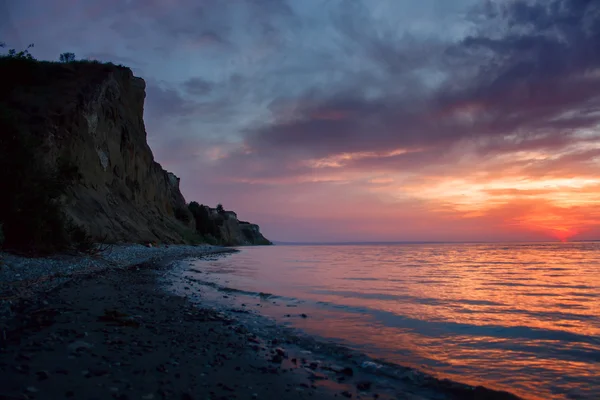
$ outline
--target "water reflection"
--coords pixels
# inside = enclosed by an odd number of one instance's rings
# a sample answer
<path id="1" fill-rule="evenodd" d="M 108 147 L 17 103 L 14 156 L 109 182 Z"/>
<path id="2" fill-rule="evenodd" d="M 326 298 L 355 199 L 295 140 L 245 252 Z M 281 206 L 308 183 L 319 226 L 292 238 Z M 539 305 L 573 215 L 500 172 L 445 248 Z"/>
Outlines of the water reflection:
<path id="1" fill-rule="evenodd" d="M 212 279 L 220 285 L 242 289 L 250 293 L 264 292 L 299 300 L 298 304 L 311 316 L 307 319 L 285 319 L 289 308 L 272 306 L 263 310 L 308 332 L 335 339 L 390 361 L 408 364 L 459 380 L 516 392 L 526 397 L 555 398 L 600 398 L 600 246 L 595 243 L 573 243 L 569 244 L 488 245 L 282 246 L 267 248 L 252 248 L 219 261 L 201 262 L 196 267 L 206 272 L 202 279 Z"/>

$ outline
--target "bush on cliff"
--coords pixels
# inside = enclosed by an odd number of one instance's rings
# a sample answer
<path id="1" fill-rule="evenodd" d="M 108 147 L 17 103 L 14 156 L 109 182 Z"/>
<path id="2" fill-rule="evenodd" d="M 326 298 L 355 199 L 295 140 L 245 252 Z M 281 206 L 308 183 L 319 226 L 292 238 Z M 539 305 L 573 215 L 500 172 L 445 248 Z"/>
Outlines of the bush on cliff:
<path id="1" fill-rule="evenodd" d="M 67 63 L 76 61 L 75 60 L 75 54 L 70 52 L 66 52 L 61 54 L 60 54 L 59 58 L 60 62 Z"/>
<path id="2" fill-rule="evenodd" d="M 223 219 L 220 215 L 216 218 L 211 218 L 208 211 L 207 207 L 196 202 L 189 202 L 188 208 L 194 217 L 196 230 L 198 234 L 202 236 L 207 243 L 212 244 L 222 244 L 222 239 L 220 227 L 223 223 Z"/>
<path id="3" fill-rule="evenodd" d="M 174 210 L 174 214 L 177 220 L 184 222 L 186 224 L 190 222 L 190 218 L 189 214 L 187 210 L 183 208 L 177 208 Z"/>
<path id="4" fill-rule="evenodd" d="M 28 45 L 28 46 L 25 50 L 19 51 L 13 48 L 14 49 L 9 49 L 7 53 L 4 57 L 33 60 L 34 59 L 32 55 L 30 54 L 29 49 L 34 47 L 33 43 Z M 0 48 L 5 48 L 6 44 L 4 42 L 0 42 Z"/>

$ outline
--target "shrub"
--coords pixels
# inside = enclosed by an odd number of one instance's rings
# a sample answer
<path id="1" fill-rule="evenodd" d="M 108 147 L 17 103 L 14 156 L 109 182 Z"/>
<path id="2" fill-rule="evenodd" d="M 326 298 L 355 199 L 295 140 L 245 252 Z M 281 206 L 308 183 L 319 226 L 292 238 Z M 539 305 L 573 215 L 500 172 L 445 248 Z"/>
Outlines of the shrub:
<path id="1" fill-rule="evenodd" d="M 213 236 L 209 234 L 207 235 L 203 235 L 202 238 L 203 242 L 208 244 L 216 246 L 221 244 L 221 241 L 217 239 Z"/>
<path id="2" fill-rule="evenodd" d="M 29 49 L 34 47 L 34 43 L 28 45 L 28 47 L 24 50 L 17 52 L 16 49 L 9 49 L 7 55 L 3 56 L 5 57 L 23 59 L 33 60 L 34 59 L 32 55 L 30 54 Z M 2 48 L 7 47 L 5 43 L 1 42 L 0 44 L 0 48 Z"/>
<path id="3" fill-rule="evenodd" d="M 220 217 L 214 219 L 209 214 L 206 206 L 198 204 L 197 202 L 191 202 L 188 206 L 188 208 L 194 217 L 196 232 L 208 241 L 206 242 L 212 244 L 218 244 L 216 243 L 211 243 L 213 240 L 219 243 L 222 239 L 220 227 L 223 222 L 223 218 L 219 216 Z"/>
<path id="4" fill-rule="evenodd" d="M 190 229 L 181 229 L 180 233 L 182 237 L 187 244 L 194 245 L 205 243 L 203 237 L 196 232 Z"/>
<path id="5" fill-rule="evenodd" d="M 177 219 L 185 223 L 185 224 L 189 223 L 191 219 L 189 211 L 184 208 L 180 207 L 177 207 L 174 212 L 176 219 Z"/>
<path id="6" fill-rule="evenodd" d="M 59 58 L 60 62 L 67 63 L 76 61 L 75 60 L 75 54 L 70 52 L 66 52 L 61 54 L 60 54 Z"/>

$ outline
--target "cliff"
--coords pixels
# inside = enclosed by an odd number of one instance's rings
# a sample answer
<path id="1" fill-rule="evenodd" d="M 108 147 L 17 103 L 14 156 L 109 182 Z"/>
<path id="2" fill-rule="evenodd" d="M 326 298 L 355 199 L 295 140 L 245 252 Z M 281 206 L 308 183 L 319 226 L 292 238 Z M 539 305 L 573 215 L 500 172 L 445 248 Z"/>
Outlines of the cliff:
<path id="1" fill-rule="evenodd" d="M 230 211 L 225 211 L 219 212 L 218 210 L 207 207 L 209 212 L 210 218 L 219 225 L 219 233 L 223 243 L 231 245 L 241 246 L 254 245 L 271 245 L 271 242 L 263 236 L 258 225 L 243 221 L 238 220 L 236 212 Z"/>
<path id="2" fill-rule="evenodd" d="M 11 170 L 0 177 L 0 190 L 5 198 L 0 206 L 0 221 L 3 225 L 7 243 L 29 240 L 40 242 L 51 239 L 54 221 L 47 215 L 59 208 L 69 225 L 82 228 L 97 240 L 112 242 L 150 242 L 183 243 L 196 240 L 193 217 L 179 189 L 179 178 L 163 169 L 155 160 L 147 142 L 143 116 L 145 93 L 144 79 L 134 77 L 130 69 L 114 65 L 89 62 L 57 63 L 2 57 L 0 61 L 0 73 L 3 77 L 0 88 L 0 167 Z M 39 230 L 31 214 L 38 207 L 47 208 L 48 212 L 37 212 L 37 218 L 49 226 Z M 30 238 L 26 230 L 36 228 L 43 237 Z"/>

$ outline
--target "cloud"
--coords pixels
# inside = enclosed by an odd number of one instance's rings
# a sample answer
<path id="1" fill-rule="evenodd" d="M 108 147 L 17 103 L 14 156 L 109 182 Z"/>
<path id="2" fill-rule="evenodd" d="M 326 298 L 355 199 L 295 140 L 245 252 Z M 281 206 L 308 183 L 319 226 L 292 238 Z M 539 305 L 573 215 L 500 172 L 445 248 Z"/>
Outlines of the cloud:
<path id="1" fill-rule="evenodd" d="M 530 227 L 552 225 L 542 214 L 567 216 L 593 230 L 581 215 L 591 211 L 599 158 L 600 94 L 600 4 L 591 0 L 534 0 L 433 2 L 346 0 L 233 0 L 226 2 L 207 0 L 126 1 L 58 0 L 51 5 L 40 0 L 27 0 L 7 6 L 16 27 L 38 27 L 10 33 L 36 43 L 35 56 L 55 59 L 64 50 L 131 65 L 147 80 L 145 122 L 157 159 L 180 176 L 186 196 L 205 203 L 228 202 L 247 219 L 265 219 L 269 228 L 291 240 L 295 232 L 276 227 L 278 218 L 304 227 L 298 237 L 351 237 L 350 230 L 371 239 L 425 237 L 432 226 L 438 226 L 437 239 L 451 237 L 454 231 L 466 236 L 509 237 L 520 229 L 522 237 L 530 238 Z M 389 218 L 406 221 L 399 232 Z M 317 225 L 321 236 L 312 233 Z"/>
<path id="2" fill-rule="evenodd" d="M 509 31 L 497 38 L 490 32 L 479 32 L 447 47 L 442 56 L 430 55 L 439 53 L 442 44 L 403 38 L 398 43 L 385 34 L 369 32 L 369 28 L 375 25 L 362 20 L 358 23 L 341 22 L 343 32 L 353 40 L 353 44 L 379 68 L 374 74 L 382 74 L 381 95 L 373 98 L 367 94 L 361 82 L 348 82 L 349 89 L 344 92 L 322 94 L 311 92 L 299 99 L 294 118 L 264 125 L 248 135 L 248 144 L 259 149 L 275 149 L 297 153 L 299 148 L 318 156 L 366 149 L 379 150 L 398 147 L 449 146 L 465 139 L 477 140 L 486 152 L 493 146 L 507 146 L 516 136 L 523 145 L 563 139 L 582 129 L 591 129 L 599 125 L 600 53 L 596 51 L 600 20 L 590 20 L 589 16 L 599 7 L 592 2 L 560 1 L 537 3 L 518 1 L 497 5 L 486 10 L 486 17 Z M 439 75 L 445 77 L 433 90 L 428 90 L 426 82 L 414 83 L 416 72 L 445 68 Z M 465 65 L 478 65 L 471 75 L 463 77 L 464 71 L 455 69 Z M 410 87 L 411 91 L 396 91 L 397 87 Z M 423 81 L 435 78 L 424 72 Z"/>
<path id="3" fill-rule="evenodd" d="M 122 64 L 127 66 L 131 68 L 139 67 L 143 67 L 147 63 L 128 57 L 124 56 L 120 56 L 108 53 L 100 52 L 96 52 L 92 53 L 87 53 L 81 58 L 93 60 L 97 60 L 103 62 L 112 62 L 116 64 Z"/>
<path id="4" fill-rule="evenodd" d="M 199 77 L 195 77 L 189 79 L 183 83 L 184 90 L 193 95 L 205 95 L 211 92 L 213 88 L 213 83 Z"/>

